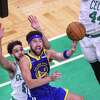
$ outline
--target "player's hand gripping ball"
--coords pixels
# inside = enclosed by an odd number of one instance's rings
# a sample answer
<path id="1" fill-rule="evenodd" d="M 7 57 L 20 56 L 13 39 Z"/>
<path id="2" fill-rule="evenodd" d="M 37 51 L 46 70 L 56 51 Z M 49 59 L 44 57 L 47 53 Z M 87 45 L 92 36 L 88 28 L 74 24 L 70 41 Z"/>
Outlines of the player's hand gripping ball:
<path id="1" fill-rule="evenodd" d="M 84 35 L 85 37 L 86 29 L 85 27 L 82 23 L 78 22 L 73 22 L 69 24 L 66 30 L 66 33 L 69 39 L 76 41 L 78 41 L 82 39 L 83 39 Z"/>

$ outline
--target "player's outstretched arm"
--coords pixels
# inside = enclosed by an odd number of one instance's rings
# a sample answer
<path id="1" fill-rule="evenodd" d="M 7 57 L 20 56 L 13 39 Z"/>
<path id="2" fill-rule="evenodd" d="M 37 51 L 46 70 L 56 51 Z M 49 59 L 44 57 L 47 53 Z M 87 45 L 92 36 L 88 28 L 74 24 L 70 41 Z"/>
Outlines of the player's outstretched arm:
<path id="1" fill-rule="evenodd" d="M 43 36 L 43 39 L 44 45 L 46 49 L 50 49 L 50 45 L 48 40 L 45 35 L 43 31 L 42 33 L 42 30 L 36 16 L 29 15 L 31 16 L 28 17 L 28 19 L 31 24 L 32 28 L 36 30 L 41 32 Z"/>
<path id="2" fill-rule="evenodd" d="M 77 41 L 72 41 L 72 46 L 70 50 L 66 50 L 62 52 L 57 52 L 54 50 L 47 50 L 47 54 L 48 58 L 51 58 L 59 61 L 64 60 L 65 60 L 71 57 L 71 55 L 75 52 L 77 44 Z"/>
<path id="3" fill-rule="evenodd" d="M 11 72 L 15 71 L 14 70 L 13 66 L 12 68 L 13 64 L 8 61 L 2 54 L 2 44 L 1 44 L 4 33 L 4 29 L 1 25 L 0 23 L 0 64 L 4 65 L 2 67 L 8 71 Z"/>
<path id="4" fill-rule="evenodd" d="M 20 68 L 24 79 L 26 83 L 30 89 L 33 88 L 35 88 L 41 86 L 50 82 L 58 79 L 58 77 L 59 79 L 61 75 L 59 74 L 61 73 L 56 72 L 54 73 L 50 76 L 44 77 L 46 78 L 32 79 L 30 69 L 30 63 L 28 59 L 24 56 L 24 58 L 23 56 L 20 60 Z"/>

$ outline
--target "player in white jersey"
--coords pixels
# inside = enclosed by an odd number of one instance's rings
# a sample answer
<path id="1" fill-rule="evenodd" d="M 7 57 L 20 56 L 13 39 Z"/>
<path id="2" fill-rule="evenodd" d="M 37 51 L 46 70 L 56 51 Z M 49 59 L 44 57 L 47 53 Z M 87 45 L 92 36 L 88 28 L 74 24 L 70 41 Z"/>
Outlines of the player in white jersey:
<path id="1" fill-rule="evenodd" d="M 27 94 L 28 90 L 28 88 L 27 88 L 24 80 L 23 79 L 21 72 L 19 68 L 19 65 L 16 63 L 14 63 L 16 67 L 16 71 L 14 76 L 11 80 L 11 86 L 13 90 L 12 95 L 11 93 L 13 100 L 15 97 L 15 100 L 27 100 L 28 97 L 27 96 L 28 92 Z"/>
<path id="2" fill-rule="evenodd" d="M 94 71 L 96 77 L 100 85 L 100 0 L 80 0 L 80 18 L 79 18 L 81 23 L 83 23 L 85 25 L 87 33 L 86 31 L 86 35 L 80 42 L 81 47 L 84 54 L 86 58 L 91 65 Z"/>
<path id="3" fill-rule="evenodd" d="M 7 70 L 9 74 L 11 81 L 12 91 L 13 89 L 12 96 L 12 100 L 27 100 L 28 96 L 26 92 L 27 88 L 26 89 L 26 85 L 23 79 L 18 65 L 20 57 L 21 57 L 24 55 L 23 46 L 22 48 L 22 43 L 19 41 L 12 41 L 12 42 L 8 44 L 8 53 L 9 53 L 15 57 L 16 61 L 14 62 L 9 62 L 2 54 L 2 50 L 1 41 L 3 37 L 4 33 L 4 28 L 1 27 L 1 24 L 0 27 L 0 62 L 3 66 L 3 68 Z"/>

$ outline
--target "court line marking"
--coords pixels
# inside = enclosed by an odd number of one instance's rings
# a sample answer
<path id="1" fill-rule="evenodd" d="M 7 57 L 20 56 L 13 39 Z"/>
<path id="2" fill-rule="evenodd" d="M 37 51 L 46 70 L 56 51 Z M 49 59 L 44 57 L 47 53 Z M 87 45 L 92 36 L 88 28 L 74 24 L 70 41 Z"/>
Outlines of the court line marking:
<path id="1" fill-rule="evenodd" d="M 51 66 L 50 69 L 52 69 L 59 66 L 64 64 L 67 63 L 77 60 L 84 57 L 84 56 L 85 55 L 81 54 L 77 56 L 64 61 L 63 61 Z M 12 82 L 9 81 L 1 84 L 0 83 L 0 87 L 3 87 L 8 85 Z"/>
<path id="2" fill-rule="evenodd" d="M 50 68 L 52 69 L 59 66 L 64 64 L 67 63 L 77 60 L 84 57 L 84 56 L 85 55 L 81 54 L 77 56 L 66 60 L 58 63 L 54 65 L 53 64 Z"/>
<path id="3" fill-rule="evenodd" d="M 0 88 L 8 85 L 12 82 L 10 81 L 0 84 Z"/>

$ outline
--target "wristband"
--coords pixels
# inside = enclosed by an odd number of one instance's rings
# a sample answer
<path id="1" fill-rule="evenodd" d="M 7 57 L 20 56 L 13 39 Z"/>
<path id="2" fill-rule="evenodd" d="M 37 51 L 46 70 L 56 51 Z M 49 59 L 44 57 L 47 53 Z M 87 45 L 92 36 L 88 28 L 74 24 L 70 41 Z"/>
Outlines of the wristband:
<path id="1" fill-rule="evenodd" d="M 65 50 L 63 53 L 63 57 L 66 59 L 68 59 L 70 56 L 67 55 L 67 51 L 69 50 Z"/>

